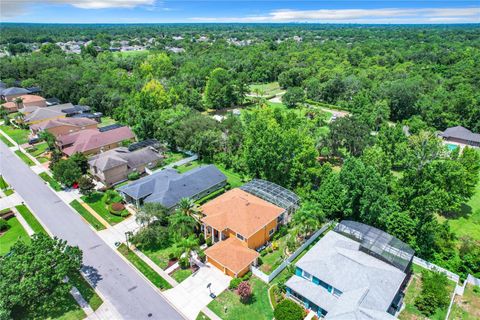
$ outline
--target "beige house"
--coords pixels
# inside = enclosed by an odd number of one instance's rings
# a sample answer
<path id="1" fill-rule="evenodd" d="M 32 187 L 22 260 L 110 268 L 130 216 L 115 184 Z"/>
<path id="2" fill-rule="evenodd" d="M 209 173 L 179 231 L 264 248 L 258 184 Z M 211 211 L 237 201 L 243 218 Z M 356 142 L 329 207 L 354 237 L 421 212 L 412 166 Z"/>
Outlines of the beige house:
<path id="1" fill-rule="evenodd" d="M 124 147 L 117 148 L 107 151 L 94 156 L 89 160 L 90 172 L 95 178 L 103 183 L 108 187 L 117 183 L 127 180 L 129 174 L 133 172 L 137 172 L 140 174 L 145 172 L 145 168 L 151 168 L 156 166 L 164 157 L 151 147 L 147 147 L 131 151 Z"/>
<path id="2" fill-rule="evenodd" d="M 45 121 L 35 124 L 30 127 L 33 135 L 37 135 L 38 133 L 43 131 L 47 131 L 54 135 L 56 138 L 64 135 L 80 131 L 82 130 L 95 129 L 97 128 L 98 123 L 94 120 L 86 118 L 70 118 L 59 118 Z"/>

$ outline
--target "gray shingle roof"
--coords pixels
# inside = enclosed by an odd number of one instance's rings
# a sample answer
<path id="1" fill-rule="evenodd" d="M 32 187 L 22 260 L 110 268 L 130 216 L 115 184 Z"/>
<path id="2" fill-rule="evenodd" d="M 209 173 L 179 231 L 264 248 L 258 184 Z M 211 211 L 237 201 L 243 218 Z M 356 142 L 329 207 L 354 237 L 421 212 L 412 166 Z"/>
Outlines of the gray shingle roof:
<path id="1" fill-rule="evenodd" d="M 469 141 L 480 143 L 480 134 L 476 133 L 474 133 L 471 131 L 461 126 L 456 126 L 454 127 L 448 128 L 442 133 L 441 134 L 442 137 L 447 138 L 456 138 Z"/>
<path id="2" fill-rule="evenodd" d="M 3 96 L 18 95 L 28 94 L 31 92 L 28 90 L 23 88 L 15 87 L 9 87 L 11 88 L 3 89 L 1 93 Z"/>
<path id="3" fill-rule="evenodd" d="M 173 169 L 166 169 L 158 172 L 129 184 L 118 189 L 122 193 L 126 194 L 134 199 L 144 199 L 144 203 L 153 202 L 159 203 L 168 208 L 175 206 L 183 197 L 191 198 L 212 187 L 226 181 L 226 176 L 213 165 L 204 165 L 181 174 Z"/>
<path id="4" fill-rule="evenodd" d="M 360 243 L 331 230 L 303 257 L 295 265 L 308 272 L 317 278 L 342 291 L 342 295 L 336 298 L 332 295 L 336 302 L 329 300 L 321 299 L 326 303 L 327 319 L 364 319 L 360 316 L 365 315 L 366 310 L 370 310 L 374 313 L 379 312 L 385 314 L 407 274 L 391 265 L 376 258 L 360 250 Z M 294 290 L 308 299 L 318 300 L 318 294 L 313 289 L 306 285 L 301 285 L 297 283 Z M 336 317 L 346 314 L 350 314 L 348 318 Z M 320 286 L 315 286 L 317 290 L 327 290 Z M 294 277 L 287 284 L 297 281 Z M 389 315 L 384 315 L 387 320 Z"/>
<path id="5" fill-rule="evenodd" d="M 141 165 L 145 165 L 151 162 L 154 162 L 159 160 L 163 157 L 149 147 L 140 149 L 130 152 L 127 148 L 123 147 L 119 147 L 102 153 L 92 157 L 89 161 L 90 166 L 95 166 L 99 170 L 104 171 L 125 164 L 131 168 L 135 168 Z"/>

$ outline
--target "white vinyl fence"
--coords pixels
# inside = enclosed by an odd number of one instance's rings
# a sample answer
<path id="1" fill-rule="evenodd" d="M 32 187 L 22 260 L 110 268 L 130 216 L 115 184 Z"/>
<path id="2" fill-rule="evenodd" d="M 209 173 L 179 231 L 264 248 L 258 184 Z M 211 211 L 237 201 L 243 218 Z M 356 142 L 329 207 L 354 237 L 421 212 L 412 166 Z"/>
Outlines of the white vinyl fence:
<path id="1" fill-rule="evenodd" d="M 429 262 L 415 256 L 413 259 L 413 263 L 418 265 L 424 268 L 432 271 L 436 271 L 444 273 L 448 278 L 457 283 L 460 279 L 459 275 L 456 274 L 441 267 Z"/>
<path id="2" fill-rule="evenodd" d="M 256 276 L 266 283 L 270 282 L 282 271 L 302 252 L 313 242 L 321 235 L 334 223 L 330 221 L 323 226 L 318 230 L 306 241 L 291 255 L 280 264 L 272 273 L 268 275 L 264 273 L 259 269 L 253 266 L 251 268 L 252 274 Z"/>

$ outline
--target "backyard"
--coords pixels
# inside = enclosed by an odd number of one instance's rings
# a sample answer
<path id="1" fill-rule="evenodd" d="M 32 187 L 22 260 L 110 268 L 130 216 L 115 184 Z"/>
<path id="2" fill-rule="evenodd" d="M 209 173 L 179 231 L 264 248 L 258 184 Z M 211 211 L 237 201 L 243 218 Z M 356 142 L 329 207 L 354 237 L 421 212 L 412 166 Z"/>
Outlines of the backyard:
<path id="1" fill-rule="evenodd" d="M 181 152 L 167 151 L 164 154 L 165 158 L 162 162 L 162 166 L 168 165 L 175 162 L 185 158 L 188 157 L 187 155 Z"/>
<path id="2" fill-rule="evenodd" d="M 106 116 L 105 116 L 101 118 L 101 123 L 98 124 L 98 126 L 99 128 L 115 124 L 118 123 L 115 120 L 110 117 Z"/>
<path id="3" fill-rule="evenodd" d="M 0 236 L 0 241 L 2 244 L 0 247 L 0 256 L 2 256 L 9 252 L 11 247 L 19 240 L 21 240 L 26 243 L 30 243 L 30 238 L 25 230 L 16 217 L 13 217 L 9 219 L 8 218 L 7 222 L 9 226 L 8 230 Z"/>
<path id="4" fill-rule="evenodd" d="M 268 97 L 273 96 L 284 91 L 280 86 L 278 82 L 269 82 L 271 83 L 251 84 L 249 87 L 251 96 L 252 95 L 257 95 L 257 91 L 261 96 Z"/>
<path id="5" fill-rule="evenodd" d="M 113 214 L 109 212 L 108 206 L 112 203 L 121 202 L 122 198 L 116 191 L 111 190 L 108 192 L 112 192 L 115 196 L 111 199 L 110 203 L 106 203 L 106 200 L 103 193 L 99 192 L 96 192 L 89 196 L 81 196 L 82 200 L 86 203 L 96 212 L 103 218 L 111 225 L 114 225 L 118 223 L 123 221 L 128 215 L 128 211 L 124 208 L 119 214 Z"/>
<path id="6" fill-rule="evenodd" d="M 252 287 L 253 296 L 250 301 L 246 303 L 242 303 L 238 294 L 230 290 L 226 290 L 208 305 L 210 309 L 224 320 L 248 320 L 252 319 L 263 320 L 261 319 L 269 320 L 273 318 L 273 311 L 270 304 L 268 294 L 268 285 L 256 277 L 251 277 L 249 281 Z"/>
<path id="7" fill-rule="evenodd" d="M 458 319 L 467 320 L 471 320 L 480 319 L 480 287 L 471 284 L 467 284 L 464 292 L 463 296 L 456 295 L 449 318 L 451 320 L 460 320 Z"/>
<path id="8" fill-rule="evenodd" d="M 1 124 L 0 129 L 4 132 L 18 144 L 22 145 L 28 142 L 28 137 L 30 133 L 30 131 L 26 129 L 22 129 L 13 127 L 13 126 L 2 125 Z"/>
<path id="9" fill-rule="evenodd" d="M 105 226 L 101 223 L 76 200 L 73 200 L 70 204 L 84 219 L 98 231 L 106 229 L 105 228 Z"/>
<path id="10" fill-rule="evenodd" d="M 163 290 L 172 288 L 172 286 L 156 272 L 148 265 L 136 255 L 133 251 L 129 250 L 125 244 L 122 244 L 118 247 L 118 251 L 129 261 L 148 279 L 157 287 Z"/>
<path id="11" fill-rule="evenodd" d="M 413 270 L 412 277 L 409 282 L 406 290 L 404 300 L 405 308 L 399 315 L 399 320 L 413 320 L 422 319 L 441 320 L 445 319 L 448 307 L 441 309 L 437 309 L 435 313 L 429 318 L 425 316 L 419 311 L 415 305 L 416 298 L 420 295 L 422 288 L 422 272 L 424 269 L 414 264 L 412 268 Z M 455 287 L 455 283 L 452 281 L 448 281 L 448 291 L 450 295 L 453 294 Z"/>
<path id="12" fill-rule="evenodd" d="M 237 173 L 230 169 L 226 169 L 223 165 L 214 164 L 222 173 L 224 173 L 227 178 L 227 181 L 231 187 L 231 188 L 235 188 L 241 186 L 243 183 L 242 177 Z M 186 164 L 175 168 L 179 173 L 183 173 L 193 169 L 201 165 L 207 164 L 200 161 L 196 160 Z"/>

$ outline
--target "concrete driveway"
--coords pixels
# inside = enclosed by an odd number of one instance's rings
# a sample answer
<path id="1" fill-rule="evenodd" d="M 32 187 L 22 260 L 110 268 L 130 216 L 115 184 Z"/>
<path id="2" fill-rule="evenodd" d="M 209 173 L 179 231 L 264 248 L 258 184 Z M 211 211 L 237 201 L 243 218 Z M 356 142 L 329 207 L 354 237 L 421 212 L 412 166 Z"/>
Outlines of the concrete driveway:
<path id="1" fill-rule="evenodd" d="M 207 264 L 203 266 L 194 274 L 172 289 L 168 290 L 164 292 L 165 297 L 189 319 L 195 320 L 199 312 L 211 302 L 210 292 L 207 286 L 211 282 L 211 291 L 218 296 L 223 291 L 228 288 L 231 278 L 213 266 L 207 263 Z"/>

